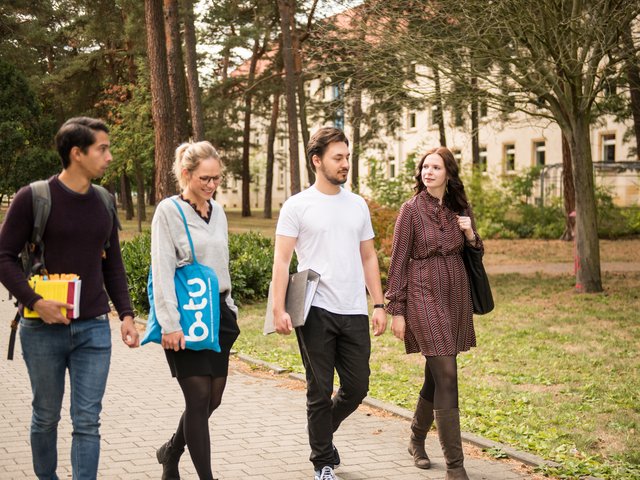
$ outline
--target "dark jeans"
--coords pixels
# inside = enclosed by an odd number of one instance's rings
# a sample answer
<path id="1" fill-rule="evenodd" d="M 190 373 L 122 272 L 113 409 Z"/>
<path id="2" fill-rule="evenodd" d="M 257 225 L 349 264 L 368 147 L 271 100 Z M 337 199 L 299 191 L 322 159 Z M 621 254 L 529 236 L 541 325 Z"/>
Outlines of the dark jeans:
<path id="1" fill-rule="evenodd" d="M 345 315 L 335 314 L 317 307 L 312 307 L 304 326 L 296 331 L 303 362 L 305 366 L 307 383 L 307 413 L 309 440 L 311 451 L 310 459 L 317 470 L 327 465 L 333 466 L 334 456 L 332 446 L 334 433 L 340 425 L 360 404 L 367 394 L 370 374 L 369 364 L 370 348 L 369 321 L 367 315 Z M 340 379 L 340 388 L 332 399 L 334 372 L 334 367 Z"/>
<path id="2" fill-rule="evenodd" d="M 57 432 L 65 386 L 65 374 L 69 370 L 70 386 L 70 414 L 73 427 L 71 453 L 72 476 L 74 480 L 96 480 L 100 450 L 100 416 L 111 359 L 111 330 L 106 314 L 93 319 L 73 321 L 68 325 L 59 324 L 47 325 L 39 319 L 21 319 L 20 335 L 23 354 L 27 367 L 33 392 L 31 430 L 30 438 L 35 476 L 41 480 L 57 480 Z"/>

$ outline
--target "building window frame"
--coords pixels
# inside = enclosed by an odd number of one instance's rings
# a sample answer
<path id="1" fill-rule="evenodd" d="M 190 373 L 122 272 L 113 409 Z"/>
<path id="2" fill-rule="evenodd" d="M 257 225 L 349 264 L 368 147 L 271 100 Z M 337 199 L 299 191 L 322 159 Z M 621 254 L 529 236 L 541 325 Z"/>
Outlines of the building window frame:
<path id="1" fill-rule="evenodd" d="M 615 163 L 616 153 L 616 134 L 613 132 L 608 132 L 600 134 L 601 152 L 602 162 L 607 163 Z"/>
<path id="2" fill-rule="evenodd" d="M 515 172 L 516 168 L 516 146 L 514 142 L 503 143 L 503 165 L 504 173 L 510 174 Z"/>
<path id="3" fill-rule="evenodd" d="M 546 142 L 543 138 L 542 140 L 532 140 L 532 146 L 533 158 L 532 160 L 533 166 L 542 167 L 546 165 Z"/>

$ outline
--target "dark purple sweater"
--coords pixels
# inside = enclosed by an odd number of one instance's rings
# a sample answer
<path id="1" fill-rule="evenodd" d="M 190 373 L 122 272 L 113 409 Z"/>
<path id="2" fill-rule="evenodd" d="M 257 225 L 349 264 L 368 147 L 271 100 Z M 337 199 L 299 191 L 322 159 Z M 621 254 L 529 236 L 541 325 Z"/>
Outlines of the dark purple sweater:
<path id="1" fill-rule="evenodd" d="M 79 320 L 93 318 L 111 311 L 108 301 L 110 297 L 121 319 L 126 315 L 133 315 L 115 222 L 109 233 L 109 213 L 93 188 L 85 195 L 71 191 L 54 176 L 49 181 L 51 196 L 51 210 L 43 236 L 45 248 L 45 263 L 49 273 L 76 273 L 82 281 Z M 0 231 L 0 280 L 22 305 L 32 308 L 34 303 L 41 297 L 30 288 L 18 262 L 18 256 L 26 242 L 30 240 L 34 221 L 31 190 L 28 186 L 19 190 L 9 208 Z M 106 253 L 106 259 L 101 257 L 107 237 L 110 237 L 110 246 Z"/>

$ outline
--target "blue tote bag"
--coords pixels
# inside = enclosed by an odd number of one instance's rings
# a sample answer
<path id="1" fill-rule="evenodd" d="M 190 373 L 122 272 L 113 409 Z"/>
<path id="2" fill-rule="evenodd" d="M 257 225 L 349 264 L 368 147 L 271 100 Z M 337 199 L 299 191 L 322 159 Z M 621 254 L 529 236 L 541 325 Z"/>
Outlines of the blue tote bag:
<path id="1" fill-rule="evenodd" d="M 172 199 L 182 217 L 192 253 L 193 263 L 175 269 L 174 281 L 180 317 L 180 324 L 184 333 L 186 342 L 186 348 L 193 350 L 212 350 L 220 353 L 219 336 L 220 300 L 218 280 L 214 270 L 197 262 L 195 251 L 184 212 L 176 200 Z M 154 303 L 152 271 L 150 269 L 147 288 L 150 306 L 150 311 L 144 337 L 141 343 L 143 345 L 150 342 L 161 343 L 162 334 L 160 325 L 157 319 Z"/>

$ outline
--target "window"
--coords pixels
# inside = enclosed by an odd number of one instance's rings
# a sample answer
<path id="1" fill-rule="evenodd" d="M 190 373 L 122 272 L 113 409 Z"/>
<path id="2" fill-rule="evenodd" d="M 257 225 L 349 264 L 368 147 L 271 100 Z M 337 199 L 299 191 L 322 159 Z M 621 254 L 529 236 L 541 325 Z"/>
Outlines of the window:
<path id="1" fill-rule="evenodd" d="M 285 184 L 285 173 L 284 169 L 280 168 L 278 174 L 278 188 L 280 189 L 284 188 Z"/>
<path id="2" fill-rule="evenodd" d="M 486 118 L 488 115 L 488 105 L 486 100 L 482 100 L 479 105 L 479 114 L 480 118 Z"/>
<path id="3" fill-rule="evenodd" d="M 431 120 L 430 125 L 433 126 L 438 126 L 440 121 L 440 110 L 438 105 L 432 105 L 431 108 Z"/>
<path id="4" fill-rule="evenodd" d="M 484 147 L 481 146 L 479 149 L 479 161 L 478 168 L 480 172 L 486 172 L 487 170 L 487 150 L 486 146 Z"/>
<path id="5" fill-rule="evenodd" d="M 285 138 L 286 137 L 283 136 L 279 137 L 279 145 L 280 147 L 284 147 L 285 145 Z"/>
<path id="6" fill-rule="evenodd" d="M 457 165 L 460 167 L 462 162 L 462 154 L 460 149 L 453 148 L 451 151 L 455 160 L 456 160 Z"/>
<path id="7" fill-rule="evenodd" d="M 454 110 L 454 124 L 456 127 L 460 127 L 464 126 L 463 110 L 459 107 L 455 107 Z"/>
<path id="8" fill-rule="evenodd" d="M 606 134 L 601 136 L 602 146 L 602 160 L 606 163 L 611 163 L 615 162 L 615 134 Z"/>
<path id="9" fill-rule="evenodd" d="M 546 147 L 544 141 L 533 141 L 534 159 L 534 166 L 544 166 L 546 161 Z"/>
<path id="10" fill-rule="evenodd" d="M 416 127 L 416 113 L 414 112 L 412 112 L 408 114 L 407 125 L 409 129 L 415 129 Z"/>
<path id="11" fill-rule="evenodd" d="M 503 148 L 504 156 L 504 164 L 505 172 L 513 172 L 515 169 L 515 144 L 505 144 Z"/>
<path id="12" fill-rule="evenodd" d="M 391 178 L 395 178 L 396 174 L 396 167 L 395 163 L 391 163 L 389 167 L 389 177 Z"/>

